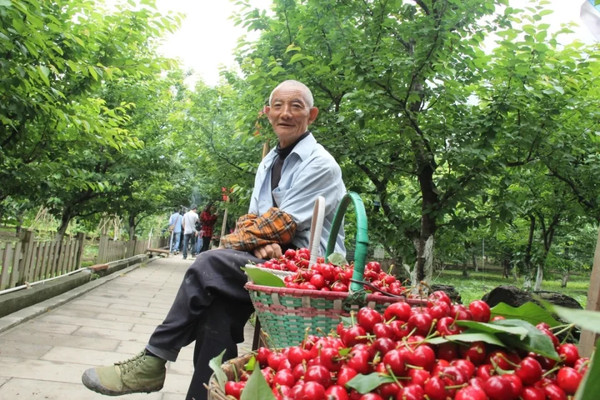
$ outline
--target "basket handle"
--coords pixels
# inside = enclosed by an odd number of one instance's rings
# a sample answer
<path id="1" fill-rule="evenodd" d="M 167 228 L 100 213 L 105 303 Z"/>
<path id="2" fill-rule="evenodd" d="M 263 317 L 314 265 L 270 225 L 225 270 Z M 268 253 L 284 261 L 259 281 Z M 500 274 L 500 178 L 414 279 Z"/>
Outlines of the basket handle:
<path id="1" fill-rule="evenodd" d="M 310 250 L 309 270 L 316 262 L 317 257 L 320 251 L 320 244 L 322 233 L 323 224 L 325 212 L 325 198 L 322 196 L 318 196 L 315 202 L 313 211 L 313 215 L 311 224 L 309 248 Z"/>
<path id="2" fill-rule="evenodd" d="M 362 281 L 364 272 L 368 247 L 368 229 L 366 213 L 362 199 L 356 192 L 348 192 L 342 199 L 336 211 L 328 240 L 326 254 L 326 259 L 333 253 L 339 230 L 349 203 L 352 201 L 355 209 L 357 226 L 354 262 L 354 270 L 352 279 L 355 281 Z M 362 284 L 355 282 L 351 282 L 350 292 L 358 291 L 363 289 Z"/>

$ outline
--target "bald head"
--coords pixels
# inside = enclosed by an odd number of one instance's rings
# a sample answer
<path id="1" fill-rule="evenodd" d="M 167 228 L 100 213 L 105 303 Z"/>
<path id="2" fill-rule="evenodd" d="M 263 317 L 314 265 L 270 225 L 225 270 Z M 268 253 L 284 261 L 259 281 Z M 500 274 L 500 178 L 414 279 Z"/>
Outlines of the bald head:
<path id="1" fill-rule="evenodd" d="M 306 85 L 301 82 L 294 80 L 285 80 L 275 87 L 271 93 L 269 99 L 269 105 L 272 105 L 273 95 L 277 90 L 282 88 L 291 89 L 295 89 L 300 90 L 305 101 L 307 106 L 311 109 L 314 105 L 314 101 L 312 93 L 310 89 Z"/>

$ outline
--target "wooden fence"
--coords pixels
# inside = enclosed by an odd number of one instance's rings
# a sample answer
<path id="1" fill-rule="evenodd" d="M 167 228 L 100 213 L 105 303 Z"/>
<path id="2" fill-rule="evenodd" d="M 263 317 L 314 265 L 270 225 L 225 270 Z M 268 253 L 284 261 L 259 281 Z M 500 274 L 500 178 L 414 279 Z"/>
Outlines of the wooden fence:
<path id="1" fill-rule="evenodd" d="M 67 274 L 80 269 L 84 247 L 84 234 L 80 233 L 75 238 L 67 237 L 61 241 L 53 240 L 42 240 L 36 239 L 33 230 L 26 230 L 22 237 L 7 241 L 0 241 L 0 291 Z M 100 236 L 98 254 L 95 263 L 105 263 L 145 253 L 147 247 L 163 247 L 167 245 L 165 238 L 158 238 L 141 240 L 119 241 L 110 240 L 108 236 Z"/>
<path id="2" fill-rule="evenodd" d="M 155 248 L 166 247 L 168 243 L 166 238 L 135 239 L 127 241 L 119 241 L 112 240 L 107 236 L 101 236 L 100 239 L 98 249 L 98 255 L 96 259 L 96 263 L 105 263 L 122 259 L 145 253 L 147 248 Z"/>
<path id="3" fill-rule="evenodd" d="M 0 290 L 14 287 L 66 274 L 79 268 L 83 251 L 84 236 L 81 232 L 74 238 L 66 237 L 62 241 L 54 240 L 36 240 L 32 230 L 26 230 L 20 240 L 14 241 L 0 242 Z"/>

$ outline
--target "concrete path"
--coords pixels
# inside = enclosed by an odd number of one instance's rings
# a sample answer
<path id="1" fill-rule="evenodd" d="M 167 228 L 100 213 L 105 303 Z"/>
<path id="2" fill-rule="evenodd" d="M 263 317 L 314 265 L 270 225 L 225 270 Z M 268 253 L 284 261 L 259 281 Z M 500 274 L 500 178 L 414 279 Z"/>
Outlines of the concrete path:
<path id="1" fill-rule="evenodd" d="M 81 384 L 81 374 L 87 367 L 109 364 L 129 358 L 142 350 L 154 328 L 163 320 L 174 298 L 185 271 L 192 261 L 183 259 L 179 256 L 155 259 L 145 265 L 131 267 L 97 280 L 50 300 L 9 315 L 0 319 L 0 399 L 7 400 L 21 399 L 68 400 L 105 399 L 109 398 L 88 390 Z M 193 344 L 182 350 L 177 362 L 167 364 L 167 377 L 163 390 L 157 393 L 128 395 L 120 397 L 126 400 L 172 400 L 184 398 L 191 378 L 193 350 Z M 250 351 L 253 329 L 249 324 L 246 328 L 246 340 L 239 348 L 239 355 Z"/>

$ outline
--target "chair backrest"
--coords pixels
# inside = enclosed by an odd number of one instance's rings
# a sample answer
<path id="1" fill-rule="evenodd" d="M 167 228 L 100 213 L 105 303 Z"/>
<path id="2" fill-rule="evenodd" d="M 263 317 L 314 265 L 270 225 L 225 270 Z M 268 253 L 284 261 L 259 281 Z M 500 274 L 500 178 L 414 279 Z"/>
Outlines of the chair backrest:
<path id="1" fill-rule="evenodd" d="M 309 269 L 315 264 L 320 248 L 320 244 L 322 233 L 323 223 L 325 215 L 325 200 L 323 196 L 318 196 L 315 202 L 313 211 L 313 215 L 311 225 L 309 247 L 310 252 Z"/>

